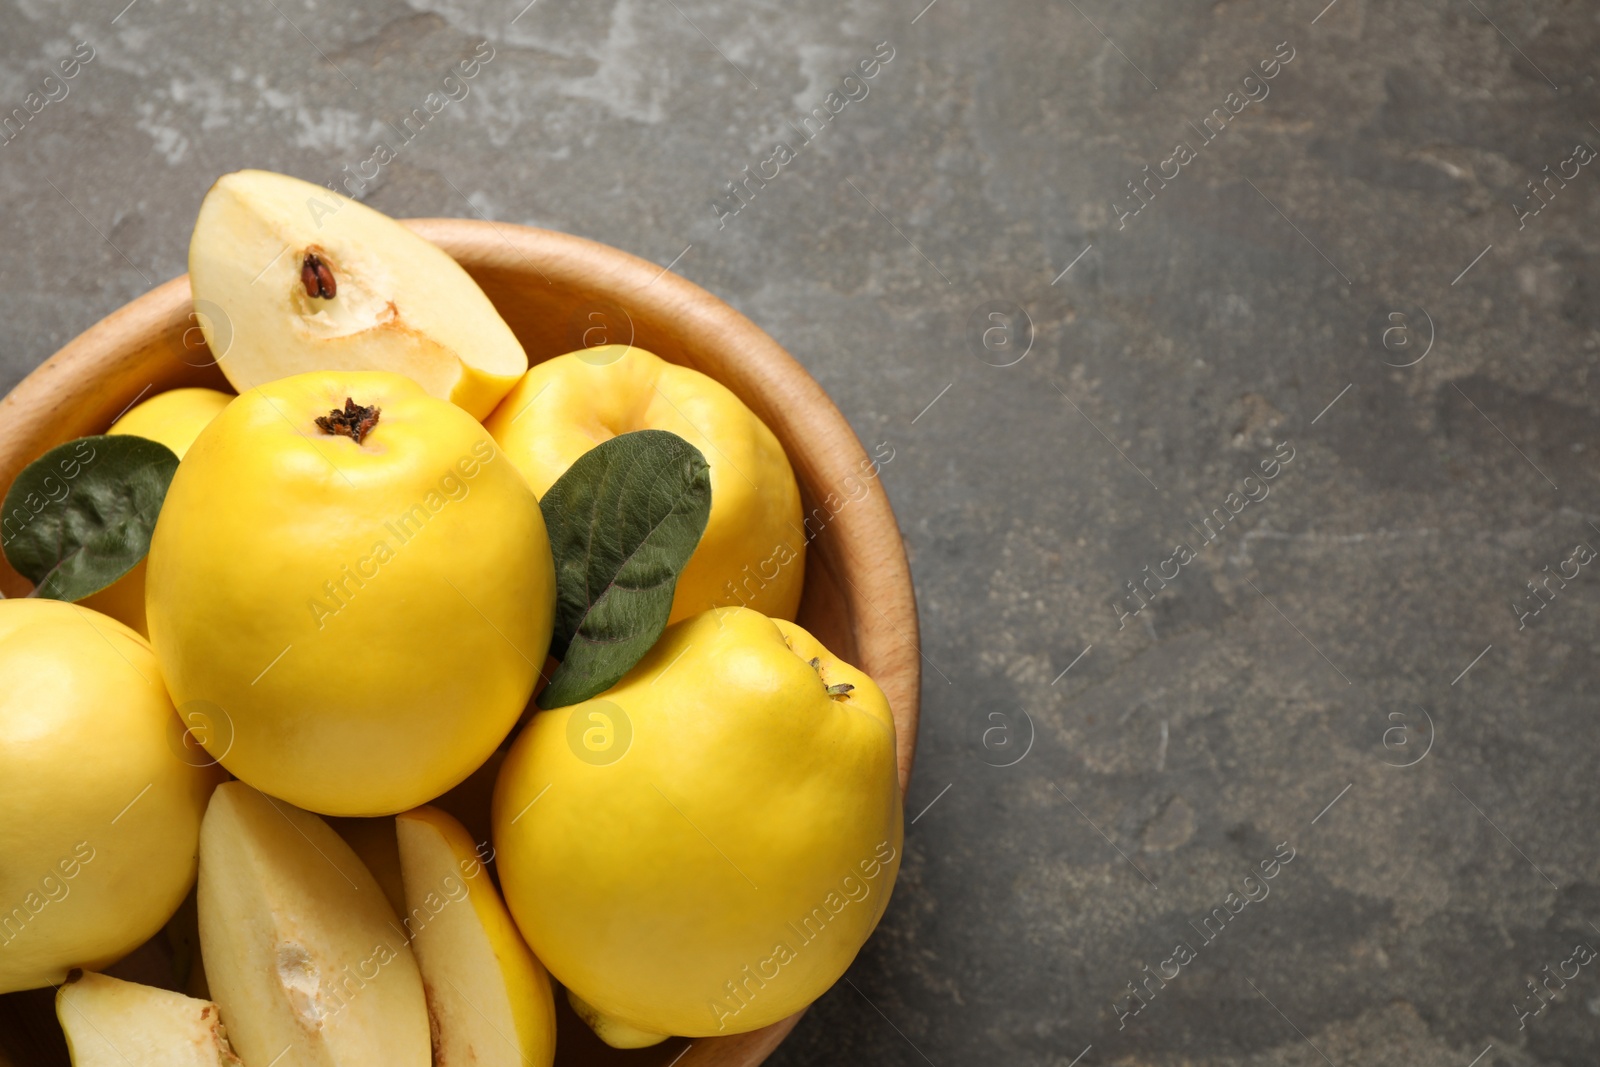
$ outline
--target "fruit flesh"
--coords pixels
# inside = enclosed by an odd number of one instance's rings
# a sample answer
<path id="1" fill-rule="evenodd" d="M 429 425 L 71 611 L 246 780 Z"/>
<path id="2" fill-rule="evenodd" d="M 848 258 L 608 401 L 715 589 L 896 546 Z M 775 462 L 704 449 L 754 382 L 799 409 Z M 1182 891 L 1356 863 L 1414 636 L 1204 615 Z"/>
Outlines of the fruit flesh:
<path id="1" fill-rule="evenodd" d="M 217 789 L 202 826 L 198 891 L 200 934 L 210 988 L 236 1050 L 246 1063 L 326 1067 L 429 1067 L 430 1039 L 422 981 L 398 919 L 377 883 L 352 850 L 318 817 L 260 793 L 242 782 L 228 782 Z"/>
<path id="2" fill-rule="evenodd" d="M 0 993 L 59 984 L 73 967 L 95 969 L 112 963 L 156 934 L 184 899 L 194 879 L 200 821 L 210 792 L 221 776 L 196 749 L 183 747 L 180 726 L 148 642 L 122 624 L 78 605 L 32 598 L 0 601 L 0 812 L 0 909 L 0 970 Z"/>
<path id="3" fill-rule="evenodd" d="M 435 1067 L 517 1067 L 550 1067 L 555 1053 L 555 1011 L 551 986 L 544 968 L 528 949 L 492 882 L 482 857 L 491 851 L 485 841 L 480 848 L 457 820 L 435 807 L 424 807 L 402 814 L 395 820 L 407 900 L 405 920 L 427 989 L 430 1013 L 434 1026 Z"/>
<path id="4" fill-rule="evenodd" d="M 710 469 L 712 509 L 699 545 L 678 580 L 670 620 L 674 622 L 717 606 L 744 605 L 772 617 L 793 619 L 801 599 L 807 534 L 803 527 L 799 489 L 785 453 L 770 429 L 726 387 L 698 371 L 669 363 L 638 347 L 613 345 L 563 355 L 533 366 L 485 424 L 540 497 L 583 453 L 614 436 L 641 429 L 661 429 L 677 434 L 702 452 Z"/>
<path id="5" fill-rule="evenodd" d="M 239 778 L 301 807 L 334 816 L 389 815 L 434 798 L 468 776 L 504 739 L 527 703 L 549 643 L 554 610 L 554 568 L 538 501 L 480 424 L 398 374 L 312 373 L 269 384 L 239 397 L 198 439 L 175 475 L 151 541 L 147 598 L 151 636 L 174 700 L 211 707 L 222 728 L 207 736 L 208 750 Z M 316 422 L 350 398 L 381 410 L 376 426 L 360 442 L 323 431 Z"/>
<path id="6" fill-rule="evenodd" d="M 246 169 L 219 178 L 202 203 L 190 244 L 189 264 L 198 317 L 208 344 L 229 381 L 240 391 L 300 373 L 323 370 L 382 370 L 405 374 L 437 398 L 452 401 L 480 419 L 487 415 L 527 368 L 527 354 L 481 289 L 450 256 L 391 218 L 328 189 L 281 174 Z M 335 281 L 332 298 L 310 294 L 303 272 L 309 252 Z"/>
<path id="7" fill-rule="evenodd" d="M 56 997 L 57 1015 L 65 1034 L 73 1067 L 240 1067 L 241 1062 L 231 1049 L 215 1003 L 94 973 L 82 973 L 61 986 Z"/>
<path id="8" fill-rule="evenodd" d="M 706 1036 L 751 1031 L 802 1009 L 840 977 L 881 916 L 898 867 L 902 833 L 892 717 L 882 693 L 868 676 L 836 658 L 801 627 L 729 607 L 674 624 L 620 684 L 591 701 L 538 714 L 518 737 L 501 770 L 494 801 L 496 861 L 508 906 L 531 947 L 555 977 L 599 1017 L 602 1040 L 617 1024 L 644 1035 Z M 620 756 L 598 758 L 580 743 L 587 725 L 616 727 L 626 718 L 631 739 Z"/>

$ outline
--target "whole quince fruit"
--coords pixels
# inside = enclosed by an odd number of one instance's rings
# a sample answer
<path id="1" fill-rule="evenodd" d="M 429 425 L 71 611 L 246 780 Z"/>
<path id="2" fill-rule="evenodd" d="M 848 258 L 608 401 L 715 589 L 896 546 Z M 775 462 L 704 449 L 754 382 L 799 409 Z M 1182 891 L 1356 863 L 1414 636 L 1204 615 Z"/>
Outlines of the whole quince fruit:
<path id="1" fill-rule="evenodd" d="M 318 372 L 280 380 L 242 394 L 200 435 L 176 471 L 154 532 L 149 557 L 147 605 L 151 638 L 169 689 L 187 721 L 205 721 L 203 744 L 229 771 L 262 791 L 321 814 L 371 816 L 402 811 L 439 795 L 469 775 L 509 732 L 530 696 L 550 640 L 554 607 L 554 568 L 538 501 L 480 424 L 458 407 L 430 396 L 408 378 L 383 372 Z"/>
<path id="2" fill-rule="evenodd" d="M 200 432 L 234 398 L 231 394 L 204 388 L 181 388 L 159 394 L 132 407 L 107 429 L 108 434 L 131 434 L 162 443 L 181 459 Z M 111 585 L 78 602 L 110 616 L 148 637 L 145 609 L 145 585 L 146 561 L 142 561 Z"/>
<path id="3" fill-rule="evenodd" d="M 867 675 L 834 657 L 804 628 L 742 608 L 724 608 L 675 624 L 620 683 L 591 701 L 537 714 L 514 743 L 499 776 L 493 807 L 494 840 L 504 896 L 531 949 L 570 993 L 574 1006 L 604 1040 L 619 1048 L 649 1045 L 668 1035 L 705 1036 L 749 1031 L 783 1019 L 811 1002 L 843 974 L 884 911 L 898 868 L 903 832 L 894 725 L 884 694 Z"/>
<path id="4" fill-rule="evenodd" d="M 693 369 L 669 363 L 641 348 L 610 344 L 560 356 L 531 367 L 485 424 L 540 497 L 582 454 L 612 437 L 642 429 L 668 430 L 699 448 L 708 463 L 712 492 L 711 513 L 697 549 L 678 578 L 669 621 L 676 621 L 718 606 L 746 606 L 774 618 L 793 619 L 801 600 L 807 535 L 802 523 L 800 492 L 785 452 L 769 428 L 724 385 Z"/>
<path id="5" fill-rule="evenodd" d="M 73 967 L 95 969 L 114 962 L 153 936 L 177 909 L 195 880 L 199 828 L 209 795 L 222 776 L 197 749 L 187 748 L 149 643 L 119 622 L 79 606 L 46 599 L 0 600 L 0 812 L 0 988 L 2 992 L 60 984 Z"/>
<path id="6" fill-rule="evenodd" d="M 110 434 L 128 434 L 140 436 L 164 444 L 181 458 L 201 432 L 235 397 L 231 394 L 207 388 L 187 387 L 160 393 L 133 406 L 117 419 L 106 432 Z"/>

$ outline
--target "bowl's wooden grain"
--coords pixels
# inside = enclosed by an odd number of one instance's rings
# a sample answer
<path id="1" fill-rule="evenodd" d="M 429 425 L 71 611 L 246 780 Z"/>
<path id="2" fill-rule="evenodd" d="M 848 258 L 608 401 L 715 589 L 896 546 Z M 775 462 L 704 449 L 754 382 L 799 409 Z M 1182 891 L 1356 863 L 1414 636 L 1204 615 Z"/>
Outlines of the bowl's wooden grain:
<path id="1" fill-rule="evenodd" d="M 799 620 L 837 654 L 865 669 L 885 690 L 897 721 L 901 792 L 909 779 L 917 734 L 920 667 L 915 601 L 902 539 L 880 481 L 861 475 L 867 454 L 838 410 L 816 382 L 779 345 L 737 311 L 699 287 L 632 255 L 582 238 L 515 225 L 452 219 L 421 219 L 406 224 L 453 255 L 484 288 L 535 362 L 591 344 L 630 341 L 674 362 L 697 368 L 725 384 L 767 422 L 787 450 L 799 480 L 810 532 L 805 589 Z M 102 431 L 135 399 L 186 384 L 229 388 L 200 336 L 186 276 L 173 279 L 111 314 L 65 346 L 0 401 L 0 487 L 7 487 L 25 464 L 59 442 Z M 677 1055 L 676 1067 L 747 1067 L 762 1062 L 797 1023 L 799 1014 L 754 1033 L 686 1042 L 675 1040 L 650 1050 L 622 1054 L 602 1047 L 565 1011 L 559 1063 L 663 1065 Z M 48 991 L 0 997 L 0 1061 L 9 1053 L 20 1063 L 40 1063 L 41 1043 L 57 1034 Z M 0 589 L 10 596 L 28 592 L 29 584 L 0 559 Z"/>

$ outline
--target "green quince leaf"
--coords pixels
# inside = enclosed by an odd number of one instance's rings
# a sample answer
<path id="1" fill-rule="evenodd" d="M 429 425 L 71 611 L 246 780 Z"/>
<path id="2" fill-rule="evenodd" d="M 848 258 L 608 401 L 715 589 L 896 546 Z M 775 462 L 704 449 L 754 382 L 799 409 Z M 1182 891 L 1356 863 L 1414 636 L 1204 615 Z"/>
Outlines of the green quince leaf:
<path id="1" fill-rule="evenodd" d="M 22 470 L 10 487 L 0 508 L 0 547 L 13 568 L 35 583 L 35 596 L 67 601 L 78 601 L 112 584 L 145 558 L 159 513 L 179 458 L 163 444 L 133 435 L 103 435 L 81 438 L 56 446 Z"/>
<path id="2" fill-rule="evenodd" d="M 551 653 L 562 661 L 537 703 L 548 710 L 583 701 L 610 688 L 651 648 L 667 624 L 677 580 L 704 533 L 711 506 L 710 470 L 702 453 L 677 435 L 661 430 L 643 430 L 614 437 L 581 456 L 544 495 L 541 504 L 555 562 L 557 602 Z"/>

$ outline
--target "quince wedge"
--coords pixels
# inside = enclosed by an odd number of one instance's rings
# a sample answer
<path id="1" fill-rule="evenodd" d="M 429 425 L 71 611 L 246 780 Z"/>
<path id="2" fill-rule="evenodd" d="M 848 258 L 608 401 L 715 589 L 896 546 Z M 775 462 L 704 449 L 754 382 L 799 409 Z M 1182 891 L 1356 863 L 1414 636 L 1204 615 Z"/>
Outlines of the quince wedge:
<path id="1" fill-rule="evenodd" d="M 231 1048 L 216 1003 L 95 973 L 74 972 L 56 993 L 56 1011 L 67 1041 L 73 1067 L 242 1067 L 242 1062 Z"/>
<path id="2" fill-rule="evenodd" d="M 480 767 L 511 730 L 531 694 L 550 641 L 555 605 L 554 566 L 539 502 L 484 428 L 458 407 L 428 395 L 410 379 L 384 372 L 318 372 L 273 382 L 241 394 L 195 441 L 173 478 L 152 537 L 147 578 L 147 615 L 162 673 L 185 718 L 209 723 L 201 742 L 232 774 L 266 792 L 323 815 L 389 816 L 437 797 Z"/>
<path id="3" fill-rule="evenodd" d="M 480 287 L 449 255 L 388 216 L 331 190 L 287 175 L 245 169 L 221 177 L 203 199 L 191 240 L 188 262 L 197 318 L 220 368 L 238 391 L 304 372 L 331 370 L 383 370 L 406 374 L 433 396 L 456 403 L 478 419 L 488 414 L 528 367 L 526 352 Z"/>
<path id="4" fill-rule="evenodd" d="M 236 1051 L 247 1064 L 301 1067 L 430 1067 L 430 1036 L 426 1001 L 417 965 L 397 917 L 375 879 L 346 843 L 319 817 L 261 793 L 242 782 L 229 782 L 217 788 L 202 823 L 198 896 L 200 938 L 210 989 Z"/>
<path id="5" fill-rule="evenodd" d="M 491 880 L 485 861 L 488 843 L 478 848 L 462 823 L 437 808 L 423 806 L 395 818 L 407 904 L 405 921 L 426 987 L 434 1033 L 435 1067 L 550 1067 L 555 1055 L 556 1017 L 549 975 L 527 946 Z"/>
<path id="6" fill-rule="evenodd" d="M 786 1017 L 813 1001 L 843 974 L 883 913 L 898 869 L 903 832 L 894 721 L 882 691 L 867 675 L 832 655 L 802 627 L 743 608 L 721 608 L 669 626 L 649 653 L 613 688 L 588 701 L 537 714 L 518 737 L 501 769 L 493 805 L 495 859 L 507 903 L 529 945 L 602 1040 L 616 1047 L 643 1047 L 672 1035 L 696 1037 L 747 1032 Z"/>

